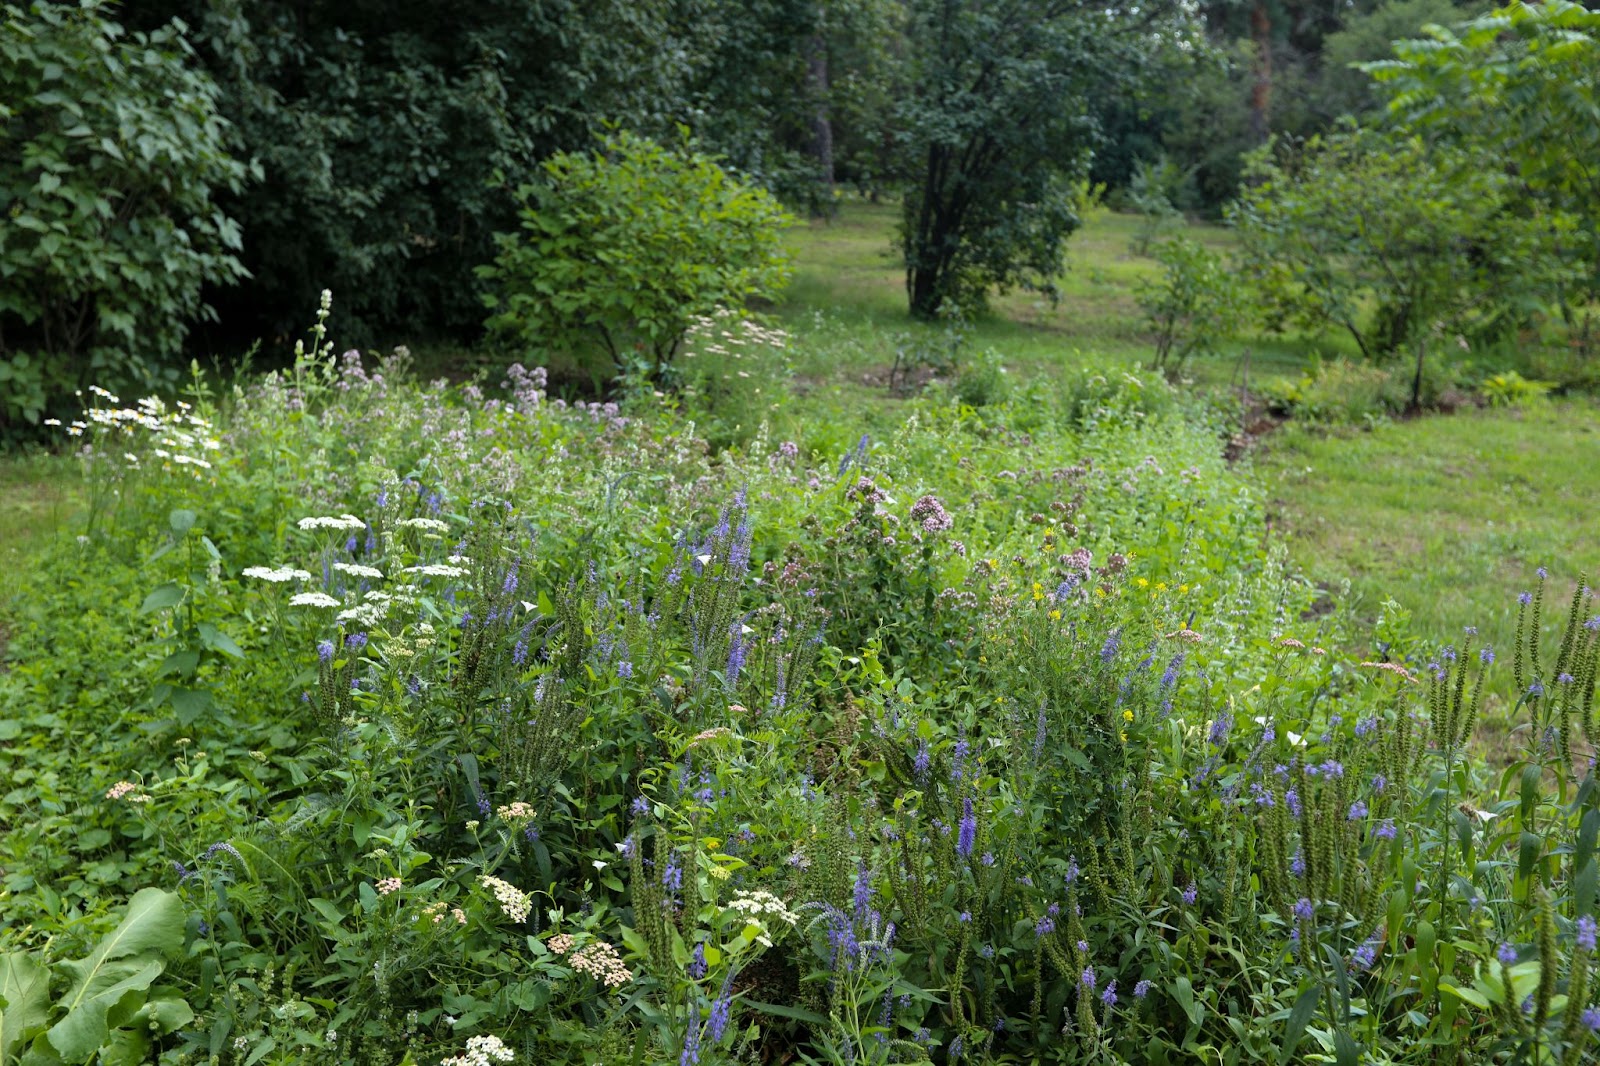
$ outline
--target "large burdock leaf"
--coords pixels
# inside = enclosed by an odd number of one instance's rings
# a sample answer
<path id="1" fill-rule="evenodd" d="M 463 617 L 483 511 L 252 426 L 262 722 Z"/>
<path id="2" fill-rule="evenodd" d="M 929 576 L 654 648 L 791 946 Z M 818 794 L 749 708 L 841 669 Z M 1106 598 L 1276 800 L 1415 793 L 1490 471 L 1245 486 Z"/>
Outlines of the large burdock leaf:
<path id="1" fill-rule="evenodd" d="M 175 894 L 148 887 L 135 895 L 121 924 L 107 936 L 86 959 L 59 963 L 57 967 L 74 981 L 61 1005 L 66 1015 L 48 1031 L 49 1041 L 67 1063 L 81 1063 L 93 1056 L 107 1038 L 109 1027 L 124 1021 L 143 1003 L 143 995 L 164 969 L 162 958 L 180 950 L 183 940 L 183 911 Z"/>
<path id="2" fill-rule="evenodd" d="M 0 1063 L 8 1061 L 15 1047 L 28 1031 L 43 1025 L 48 1016 L 49 998 L 49 971 L 44 965 L 25 953 L 13 953 L 0 956 Z"/>

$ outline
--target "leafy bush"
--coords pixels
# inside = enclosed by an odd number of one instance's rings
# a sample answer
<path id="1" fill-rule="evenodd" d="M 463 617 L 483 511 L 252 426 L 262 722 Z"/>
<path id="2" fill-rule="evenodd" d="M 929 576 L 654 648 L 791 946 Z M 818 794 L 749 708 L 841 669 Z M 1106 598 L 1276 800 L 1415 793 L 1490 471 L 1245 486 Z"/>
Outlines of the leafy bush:
<path id="1" fill-rule="evenodd" d="M 1513 331 L 1553 299 L 1570 267 L 1554 250 L 1567 223 L 1559 217 L 1527 218 L 1518 213 L 1516 187 L 1485 157 L 1456 153 L 1421 141 L 1350 128 L 1311 143 L 1285 167 L 1260 154 L 1252 165 L 1253 180 L 1230 214 L 1241 235 L 1245 270 L 1255 279 L 1273 325 L 1335 326 L 1347 332 L 1368 359 L 1403 353 L 1417 358 L 1412 404 L 1418 405 L 1428 338 L 1440 330 L 1477 340 Z"/>
<path id="2" fill-rule="evenodd" d="M 596 154 L 560 153 L 545 164 L 548 184 L 520 188 L 522 232 L 497 235 L 498 258 L 479 272 L 495 289 L 487 298 L 491 330 L 539 355 L 601 348 L 618 372 L 634 372 L 652 380 L 665 380 L 692 322 L 722 309 L 741 309 L 750 298 L 771 298 L 788 277 L 780 230 L 789 220 L 769 194 L 739 183 L 712 160 L 683 143 L 671 149 L 626 132 L 608 137 Z"/>
<path id="3" fill-rule="evenodd" d="M 1192 355 L 1214 353 L 1218 342 L 1238 331 L 1245 304 L 1233 271 L 1228 270 L 1222 257 L 1190 239 L 1181 237 L 1162 241 L 1153 252 L 1164 271 L 1156 281 L 1140 280 L 1135 295 L 1156 338 L 1152 369 L 1175 375 Z"/>
<path id="4" fill-rule="evenodd" d="M 1128 205 L 1141 219 L 1132 244 L 1133 253 L 1147 256 L 1153 242 L 1168 237 L 1172 231 L 1182 227 L 1183 215 L 1178 205 L 1185 197 L 1185 187 L 1191 176 L 1165 157 L 1154 161 L 1142 160 L 1134 168 L 1126 195 Z"/>
<path id="5" fill-rule="evenodd" d="M 1479 386 L 1479 393 L 1490 406 L 1519 406 L 1544 397 L 1553 387 L 1550 383 L 1526 379 L 1514 369 L 1488 375 Z"/>
<path id="6" fill-rule="evenodd" d="M 0 435 L 24 423 L 37 423 L 62 397 L 88 384 L 149 386 L 178 353 L 192 320 L 210 315 L 201 287 L 241 279 L 239 229 L 214 202 L 219 191 L 239 189 L 248 169 L 227 153 L 216 85 L 197 65 L 181 23 L 149 33 L 128 34 L 104 15 L 104 4 L 71 5 L 39 2 L 25 8 L 7 4 L 0 11 L 0 206 L 7 222 L 0 230 Z"/>

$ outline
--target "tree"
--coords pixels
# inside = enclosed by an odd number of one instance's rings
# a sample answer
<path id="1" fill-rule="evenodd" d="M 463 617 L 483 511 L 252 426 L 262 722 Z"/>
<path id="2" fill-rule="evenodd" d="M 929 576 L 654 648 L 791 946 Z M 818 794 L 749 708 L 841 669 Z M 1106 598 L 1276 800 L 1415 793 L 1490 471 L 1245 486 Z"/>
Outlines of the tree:
<path id="1" fill-rule="evenodd" d="M 1517 213 L 1524 218 L 1566 218 L 1576 227 L 1552 251 L 1584 264 L 1558 293 L 1561 311 L 1587 345 L 1592 343 L 1590 310 L 1579 311 L 1600 296 L 1600 14 L 1563 0 L 1533 5 L 1515 3 L 1453 29 L 1433 26 L 1426 40 L 1395 42 L 1395 58 L 1367 65 L 1387 95 L 1391 115 L 1402 128 L 1444 146 L 1493 160 L 1496 169 L 1507 174 L 1518 195 Z"/>
<path id="2" fill-rule="evenodd" d="M 905 198 L 900 237 L 912 313 L 931 318 L 947 300 L 969 305 L 981 304 L 988 290 L 1024 284 L 1049 291 L 1062 265 L 1063 244 L 1078 225 L 1078 196 L 1099 132 L 1092 103 L 1095 96 L 1129 86 L 1162 32 L 1171 30 L 1165 6 L 1135 9 L 1068 0 L 913 0 L 908 4 L 909 90 L 899 113 L 914 178 Z"/>
<path id="3" fill-rule="evenodd" d="M 151 382 L 161 362 L 177 356 L 191 323 L 211 310 L 201 297 L 203 283 L 228 284 L 242 278 L 239 227 L 217 206 L 218 192 L 239 189 L 247 168 L 227 153 L 216 84 L 198 68 L 180 22 L 132 35 L 105 17 L 103 4 L 34 3 L 28 8 L 0 6 L 0 213 L 7 221 L 0 229 L 0 429 L 19 421 L 35 422 L 59 398 L 91 383 L 111 388 Z"/>
<path id="4" fill-rule="evenodd" d="M 1569 267 L 1552 250 L 1562 229 L 1560 219 L 1519 217 L 1516 186 L 1485 157 L 1428 145 L 1418 139 L 1351 127 L 1309 142 L 1301 153 L 1280 164 L 1263 154 L 1252 163 L 1251 182 L 1230 215 L 1240 234 L 1244 273 L 1256 281 L 1272 322 L 1338 326 L 1349 334 L 1366 357 L 1373 359 L 1409 352 L 1417 359 L 1411 404 L 1420 404 L 1423 362 L 1431 334 L 1437 329 L 1468 338 L 1492 337 L 1522 323 L 1548 299 Z"/>

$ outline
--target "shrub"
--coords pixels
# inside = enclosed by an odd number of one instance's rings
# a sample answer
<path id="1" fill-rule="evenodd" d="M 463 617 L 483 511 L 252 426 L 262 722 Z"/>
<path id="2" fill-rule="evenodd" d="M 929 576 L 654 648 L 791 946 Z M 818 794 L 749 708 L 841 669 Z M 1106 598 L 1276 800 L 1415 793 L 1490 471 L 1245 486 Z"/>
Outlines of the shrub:
<path id="1" fill-rule="evenodd" d="M 740 183 L 708 156 L 692 150 L 687 141 L 670 148 L 626 132 L 607 137 L 598 152 L 558 154 L 545 165 L 548 183 L 520 189 L 522 232 L 497 235 L 498 258 L 479 272 L 495 289 L 487 298 L 490 330 L 538 355 L 601 348 L 617 372 L 631 371 L 664 383 L 691 323 L 720 309 L 740 309 L 751 298 L 772 298 L 789 276 L 780 233 L 788 218 L 769 194 Z"/>
<path id="2" fill-rule="evenodd" d="M 7 221 L 0 229 L 0 432 L 39 420 L 64 395 L 88 385 L 147 385 L 178 353 L 192 320 L 211 314 L 202 297 L 202 285 L 231 283 L 241 277 L 238 229 L 213 201 L 218 189 L 238 190 L 248 170 L 224 150 L 226 125 L 217 113 L 217 88 L 197 67 L 181 22 L 148 34 L 124 32 L 97 2 L 79 6 L 44 2 L 0 8 L 0 211 Z"/>
<path id="3" fill-rule="evenodd" d="M 1153 252 L 1163 269 L 1160 278 L 1153 282 L 1141 278 L 1135 295 L 1155 336 L 1156 347 L 1151 369 L 1176 374 L 1192 355 L 1214 353 L 1218 342 L 1236 332 L 1243 312 L 1243 301 L 1233 272 L 1227 269 L 1221 256 L 1190 239 L 1181 237 L 1162 241 Z"/>
<path id="4" fill-rule="evenodd" d="M 1272 322 L 1337 327 L 1347 332 L 1367 358 L 1414 354 L 1417 359 L 1412 404 L 1418 405 L 1428 337 L 1440 329 L 1475 340 L 1500 335 L 1521 325 L 1556 296 L 1559 282 L 1572 268 L 1554 253 L 1556 235 L 1568 224 L 1560 217 L 1524 218 L 1514 210 L 1518 194 L 1506 176 L 1486 158 L 1361 129 L 1347 129 L 1308 143 L 1304 153 L 1281 165 L 1261 154 L 1252 165 L 1253 184 L 1241 197 L 1230 216 L 1240 232 L 1245 270 L 1255 280 Z"/>

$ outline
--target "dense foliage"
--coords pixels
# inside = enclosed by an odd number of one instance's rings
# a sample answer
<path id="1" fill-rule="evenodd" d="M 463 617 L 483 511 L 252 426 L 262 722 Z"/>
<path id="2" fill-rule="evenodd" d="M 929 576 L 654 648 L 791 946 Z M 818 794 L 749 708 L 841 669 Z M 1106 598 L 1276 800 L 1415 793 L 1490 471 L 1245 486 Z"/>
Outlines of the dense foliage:
<path id="1" fill-rule="evenodd" d="M 1565 0 L 1529 5 L 1518 1 L 1453 30 L 1435 26 L 1430 39 L 1396 42 L 1394 59 L 1368 66 L 1389 96 L 1389 108 L 1404 128 L 1494 161 L 1515 185 L 1519 216 L 1560 220 L 1571 227 L 1549 242 L 1548 251 L 1578 265 L 1557 289 L 1561 312 L 1586 351 L 1595 345 L 1592 305 L 1600 290 L 1600 179 L 1591 163 L 1600 151 L 1600 14 Z"/>
<path id="2" fill-rule="evenodd" d="M 6 5 L 0 8 L 0 255 L 0 439 L 23 423 L 37 423 L 60 396 L 93 382 L 149 386 L 161 364 L 179 354 L 191 320 L 212 310 L 202 302 L 202 285 L 241 278 L 239 226 L 219 208 L 218 195 L 239 188 L 247 168 L 227 153 L 216 85 L 191 65 L 192 50 L 179 27 L 129 34 L 94 6 Z"/>
<path id="3" fill-rule="evenodd" d="M 44 556 L 17 603 L 0 699 L 3 1039 L 29 1062 L 129 1061 L 324 1062 L 720 1062 L 793 1054 L 828 1062 L 1105 1061 L 1576 1062 L 1593 1050 L 1597 791 L 1579 752 L 1596 737 L 1594 599 L 1582 586 L 1563 610 L 1542 574 L 1524 601 L 1516 648 L 1422 648 L 1392 606 L 1376 634 L 1384 653 L 1346 658 L 1354 636 L 1284 564 L 1246 474 L 1220 458 L 1221 421 L 1153 381 L 1084 377 L 1059 394 L 1036 386 L 981 411 L 927 398 L 881 441 L 821 422 L 805 437 L 717 452 L 647 395 L 632 409 L 550 401 L 540 372 L 512 366 L 502 392 L 413 384 L 399 356 L 371 367 L 326 345 L 323 327 L 294 368 L 180 405 L 102 395 L 77 425 L 93 505 L 82 534 Z M 1510 668 L 1530 727 L 1518 764 L 1491 778 L 1466 753 L 1486 671 Z"/>
<path id="4" fill-rule="evenodd" d="M 646 381 L 663 381 L 694 322 L 774 296 L 788 275 L 781 233 L 787 218 L 771 195 L 733 180 L 716 162 L 683 143 L 671 149 L 627 133 L 607 137 L 595 153 L 560 153 L 543 165 L 547 183 L 522 188 L 521 232 L 497 235 L 498 257 L 479 272 L 491 283 L 489 328 L 542 362 L 601 348 L 614 373 L 632 373 Z"/>
<path id="5" fill-rule="evenodd" d="M 1233 208 L 1246 266 L 1278 324 L 1332 325 L 1348 333 L 1366 358 L 1416 351 L 1414 403 L 1420 389 L 1423 353 L 1440 333 L 1469 345 L 1509 336 L 1548 306 L 1573 268 L 1557 249 L 1570 228 L 1559 219 L 1520 214 L 1521 185 L 1489 164 L 1487 156 L 1455 154 L 1415 139 L 1356 129 L 1313 140 L 1286 168 L 1263 156 L 1254 170 L 1255 182 Z"/>

